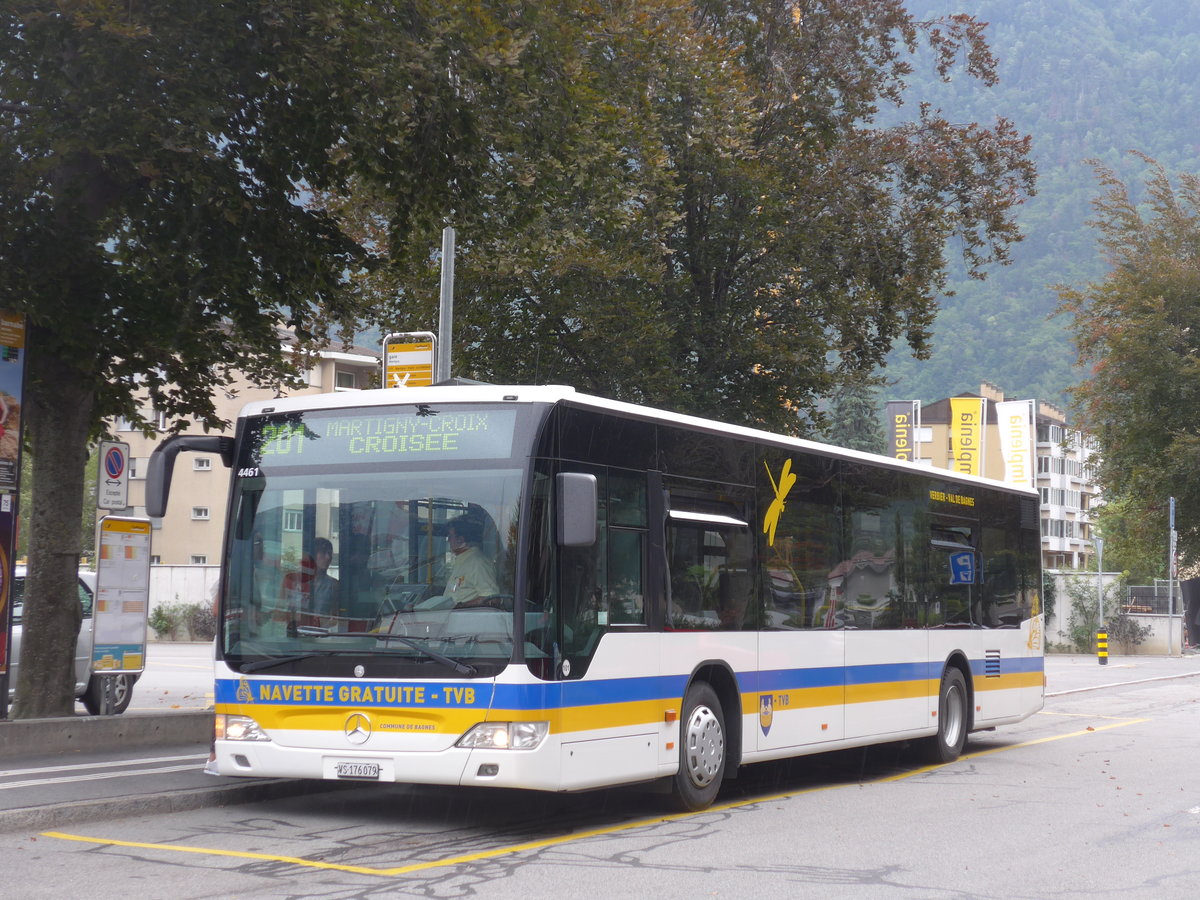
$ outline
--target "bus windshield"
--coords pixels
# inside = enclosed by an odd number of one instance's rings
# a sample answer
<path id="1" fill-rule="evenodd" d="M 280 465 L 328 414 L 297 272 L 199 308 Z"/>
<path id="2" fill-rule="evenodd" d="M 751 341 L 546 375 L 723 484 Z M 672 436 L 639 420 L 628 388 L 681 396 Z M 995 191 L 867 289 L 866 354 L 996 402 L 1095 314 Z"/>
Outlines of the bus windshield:
<path id="1" fill-rule="evenodd" d="M 372 672 L 409 677 L 439 677 L 494 672 L 512 657 L 513 589 L 518 510 L 524 472 L 520 454 L 514 455 L 516 409 L 389 407 L 383 409 L 310 411 L 283 417 L 263 416 L 246 422 L 235 475 L 222 632 L 223 657 L 236 669 L 246 672 L 276 669 L 282 673 L 323 674 L 370 656 Z"/>

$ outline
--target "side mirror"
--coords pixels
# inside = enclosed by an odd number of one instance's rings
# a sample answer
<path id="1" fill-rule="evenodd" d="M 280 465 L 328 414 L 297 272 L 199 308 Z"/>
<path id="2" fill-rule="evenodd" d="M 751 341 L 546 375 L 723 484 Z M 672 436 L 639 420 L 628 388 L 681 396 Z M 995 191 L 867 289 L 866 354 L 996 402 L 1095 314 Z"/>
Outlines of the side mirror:
<path id="1" fill-rule="evenodd" d="M 197 435 L 174 435 L 169 437 L 156 448 L 150 458 L 145 487 L 145 504 L 149 518 L 160 518 L 165 514 L 176 455 L 183 451 L 216 453 L 220 455 L 225 466 L 230 467 L 233 461 L 234 439 L 229 437 Z"/>
<path id="2" fill-rule="evenodd" d="M 556 477 L 557 501 L 557 541 L 562 546 L 593 546 L 597 539 L 597 483 L 595 475 L 580 473 L 559 473 Z"/>

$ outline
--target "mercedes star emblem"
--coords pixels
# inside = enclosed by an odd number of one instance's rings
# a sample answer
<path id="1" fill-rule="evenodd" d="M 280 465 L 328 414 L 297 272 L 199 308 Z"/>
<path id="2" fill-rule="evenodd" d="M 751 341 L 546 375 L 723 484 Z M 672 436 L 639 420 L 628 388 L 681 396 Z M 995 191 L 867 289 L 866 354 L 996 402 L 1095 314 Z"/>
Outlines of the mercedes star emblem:
<path id="1" fill-rule="evenodd" d="M 348 717 L 345 724 L 345 734 L 349 742 L 353 744 L 363 744 L 368 740 L 371 734 L 371 723 L 367 716 L 356 712 Z"/>

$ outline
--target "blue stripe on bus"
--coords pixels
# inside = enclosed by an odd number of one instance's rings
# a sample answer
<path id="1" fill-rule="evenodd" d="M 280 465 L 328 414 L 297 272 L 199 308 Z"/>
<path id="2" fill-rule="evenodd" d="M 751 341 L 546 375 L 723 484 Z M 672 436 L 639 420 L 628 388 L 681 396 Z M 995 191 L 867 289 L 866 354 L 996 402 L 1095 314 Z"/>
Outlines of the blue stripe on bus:
<path id="1" fill-rule="evenodd" d="M 825 667 L 819 668 L 768 670 L 738 676 L 744 687 L 744 692 L 773 692 L 785 690 L 839 686 L 844 684 L 845 672 L 844 667 Z M 755 674 L 757 677 L 757 688 L 753 687 Z"/>
<path id="2" fill-rule="evenodd" d="M 684 675 L 672 675 L 586 681 L 560 682 L 543 685 L 531 684 L 496 684 L 495 708 L 507 709 L 550 709 L 670 699 L 681 697 L 688 680 Z"/>
<path id="3" fill-rule="evenodd" d="M 999 659 L 999 674 L 1014 674 L 1044 671 L 1044 661 L 1042 657 L 1011 657 Z M 988 660 L 975 659 L 970 661 L 971 674 L 977 677 L 985 675 Z M 992 660 L 993 665 L 998 661 Z"/>
<path id="4" fill-rule="evenodd" d="M 529 710 L 547 710 L 648 701 L 672 701 L 681 698 L 689 679 L 685 674 L 583 681 L 569 681 L 534 684 L 404 681 L 257 679 L 250 680 L 253 702 L 299 706 L 343 706 L 347 702 L 341 695 L 343 686 L 423 692 L 419 706 L 436 708 L 442 706 Z M 748 694 L 828 687 L 874 685 L 940 679 L 942 661 L 767 670 L 735 673 L 740 693 Z M 1042 657 L 1002 657 L 999 672 L 1004 675 L 1044 671 Z M 240 679 L 218 679 L 215 686 L 215 702 L 222 704 L 242 703 L 238 696 Z M 476 686 L 472 703 L 465 703 L 459 694 L 451 702 L 450 695 L 465 686 Z M 969 661 L 973 677 L 984 677 L 986 660 Z M 409 706 L 407 695 L 388 705 Z"/>
<path id="5" fill-rule="evenodd" d="M 926 662 L 910 663 L 875 664 L 854 666 L 849 666 L 845 669 L 847 685 L 861 685 L 916 681 L 939 677 L 942 665 L 940 661 L 936 663 Z"/>

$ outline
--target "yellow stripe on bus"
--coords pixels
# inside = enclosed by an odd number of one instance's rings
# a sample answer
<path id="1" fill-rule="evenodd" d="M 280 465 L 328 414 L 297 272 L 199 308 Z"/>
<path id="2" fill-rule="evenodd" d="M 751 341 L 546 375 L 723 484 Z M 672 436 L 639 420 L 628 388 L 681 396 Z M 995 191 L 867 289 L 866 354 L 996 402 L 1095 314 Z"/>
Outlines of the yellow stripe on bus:
<path id="1" fill-rule="evenodd" d="M 216 713 L 250 716 L 267 730 L 342 731 L 347 715 L 360 711 L 371 717 L 378 730 L 460 734 L 481 721 L 524 721 L 540 719 L 549 721 L 551 733 L 567 734 L 605 729 L 648 725 L 654 727 L 666 724 L 668 710 L 682 716 L 681 700 L 668 698 L 542 710 L 530 709 L 393 709 L 348 705 L 336 708 L 262 704 L 217 704 Z M 937 678 L 906 681 L 842 685 L 763 692 L 745 692 L 740 695 L 741 715 L 758 715 L 762 694 L 771 694 L 775 713 L 852 704 L 937 697 L 939 686 Z M 974 686 L 977 692 L 1041 687 L 1041 672 L 1015 673 L 993 678 L 975 677 Z"/>

